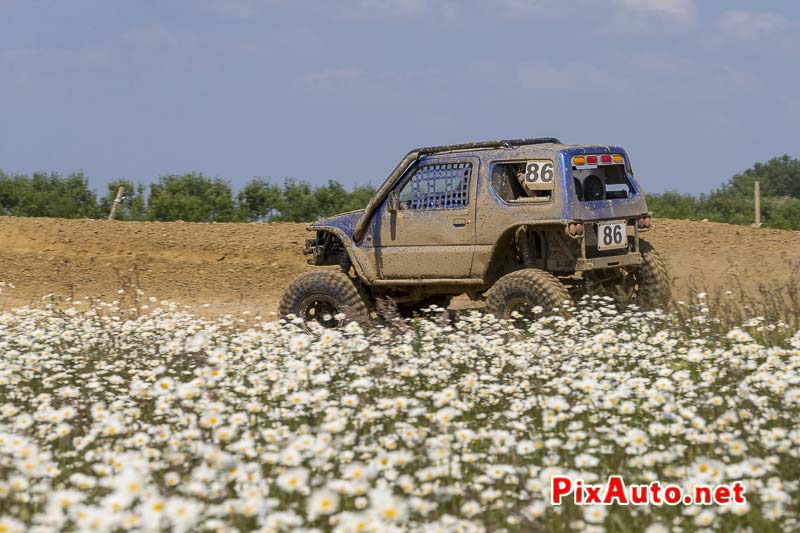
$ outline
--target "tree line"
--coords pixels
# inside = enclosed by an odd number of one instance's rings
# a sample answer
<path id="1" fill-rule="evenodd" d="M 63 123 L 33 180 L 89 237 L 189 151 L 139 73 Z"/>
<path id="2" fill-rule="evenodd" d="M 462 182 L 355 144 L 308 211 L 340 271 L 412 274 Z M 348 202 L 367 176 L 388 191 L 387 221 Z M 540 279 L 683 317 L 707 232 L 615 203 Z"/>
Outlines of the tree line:
<path id="1" fill-rule="evenodd" d="M 69 218 L 107 218 L 119 186 L 124 187 L 125 194 L 116 212 L 116 219 L 138 221 L 234 222 L 279 221 L 303 222 L 346 211 L 363 208 L 375 190 L 370 186 L 358 186 L 348 192 L 340 182 L 332 180 L 322 186 L 313 186 L 309 183 L 288 178 L 280 185 L 261 178 L 254 178 L 235 194 L 228 181 L 195 173 L 164 176 L 148 187 L 122 179 L 110 182 L 104 195 L 99 197 L 90 187 L 86 176 L 81 172 L 64 175 L 57 173 L 35 173 L 30 176 L 17 174 L 11 175 L 0 171 L 0 215 Z"/>
<path id="2" fill-rule="evenodd" d="M 647 194 L 648 207 L 657 217 L 681 219 L 707 219 L 711 221 L 748 225 L 754 223 L 754 183 L 759 180 L 761 193 L 761 217 L 763 226 L 772 228 L 800 230 L 800 160 L 785 155 L 770 160 L 765 163 L 758 163 L 749 169 L 735 175 L 719 188 L 707 194 L 693 195 L 671 191 L 660 194 Z"/>
<path id="3" fill-rule="evenodd" d="M 0 172 L 0 215 L 72 218 L 105 218 L 110 211 L 118 186 L 124 186 L 126 194 L 117 211 L 119 220 L 210 222 L 283 221 L 304 222 L 346 211 L 363 208 L 375 190 L 372 186 L 360 186 L 348 191 L 339 182 L 331 180 L 321 187 L 287 177 L 280 185 L 261 178 L 254 178 L 235 194 L 228 181 L 195 173 L 164 176 L 148 187 L 125 180 L 115 180 L 108 184 L 106 193 L 99 197 L 89 186 L 87 177 L 82 173 L 63 175 L 56 173 L 35 173 L 30 176 Z M 734 176 L 719 188 L 707 194 L 693 195 L 673 191 L 647 195 L 648 208 L 658 217 L 715 221 L 750 225 L 754 220 L 753 184 L 759 180 L 762 194 L 762 224 L 767 227 L 800 230 L 800 160 L 783 156 L 754 166 Z"/>

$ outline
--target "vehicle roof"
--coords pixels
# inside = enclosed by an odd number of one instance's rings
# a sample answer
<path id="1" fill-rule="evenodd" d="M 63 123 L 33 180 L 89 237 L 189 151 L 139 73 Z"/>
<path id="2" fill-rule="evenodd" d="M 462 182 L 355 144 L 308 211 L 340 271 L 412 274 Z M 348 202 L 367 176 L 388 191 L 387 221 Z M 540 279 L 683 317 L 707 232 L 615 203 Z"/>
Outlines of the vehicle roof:
<path id="1" fill-rule="evenodd" d="M 560 142 L 556 137 L 540 137 L 538 138 L 502 139 L 498 140 L 473 141 L 462 143 L 415 148 L 408 153 L 415 153 L 419 155 L 426 155 L 436 153 L 466 150 L 498 148 L 509 148 L 521 146 L 548 144 L 559 144 Z"/>
<path id="2" fill-rule="evenodd" d="M 445 156 L 451 154 L 459 154 L 478 153 L 485 158 L 510 159 L 523 158 L 532 154 L 541 153 L 549 153 L 567 151 L 573 154 L 590 153 L 614 153 L 625 152 L 622 147 L 614 145 L 586 144 L 569 144 L 558 142 L 548 142 L 505 147 L 496 146 L 458 148 L 434 151 L 421 155 L 420 159 L 433 156 Z"/>

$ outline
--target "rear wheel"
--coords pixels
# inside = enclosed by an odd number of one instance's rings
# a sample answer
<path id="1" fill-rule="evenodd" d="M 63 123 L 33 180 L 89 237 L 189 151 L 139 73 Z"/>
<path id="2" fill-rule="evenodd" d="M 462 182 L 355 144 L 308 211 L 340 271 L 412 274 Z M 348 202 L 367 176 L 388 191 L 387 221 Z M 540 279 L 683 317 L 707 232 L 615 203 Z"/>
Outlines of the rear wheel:
<path id="1" fill-rule="evenodd" d="M 671 288 L 669 276 L 666 264 L 659 254 L 647 241 L 639 239 L 639 247 L 643 262 L 639 269 L 633 273 L 637 288 L 635 296 L 635 301 L 639 306 L 649 309 L 667 306 L 671 299 Z"/>
<path id="2" fill-rule="evenodd" d="M 282 318 L 292 315 L 302 318 L 305 323 L 316 322 L 327 328 L 339 327 L 351 321 L 365 323 L 369 321 L 369 310 L 365 299 L 352 280 L 344 273 L 327 270 L 316 270 L 299 275 L 286 289 L 280 301 L 279 312 Z M 342 313 L 345 318 L 337 318 Z"/>
<path id="3" fill-rule="evenodd" d="M 613 298 L 617 304 L 623 307 L 632 303 L 646 309 L 662 308 L 669 304 L 671 297 L 671 287 L 668 273 L 665 262 L 652 246 L 646 241 L 640 238 L 639 249 L 642 256 L 642 263 L 638 269 L 628 271 L 622 268 L 591 271 L 583 273 L 584 282 L 579 291 L 579 295 L 599 295 Z"/>
<path id="4" fill-rule="evenodd" d="M 502 319 L 509 319 L 515 311 L 526 318 L 535 317 L 534 308 L 541 308 L 541 312 L 546 312 L 558 307 L 563 306 L 565 301 L 569 304 L 571 300 L 566 288 L 560 281 L 551 274 L 542 270 L 529 268 L 510 273 L 498 280 L 489 292 L 486 302 L 486 311 Z"/>

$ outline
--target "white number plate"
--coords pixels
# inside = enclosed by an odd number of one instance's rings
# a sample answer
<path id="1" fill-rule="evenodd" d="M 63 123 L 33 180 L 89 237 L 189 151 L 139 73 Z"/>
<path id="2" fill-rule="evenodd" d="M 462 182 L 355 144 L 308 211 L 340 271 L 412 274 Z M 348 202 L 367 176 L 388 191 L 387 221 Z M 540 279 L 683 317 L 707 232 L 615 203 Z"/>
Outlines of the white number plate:
<path id="1" fill-rule="evenodd" d="M 627 247 L 628 243 L 627 236 L 627 229 L 625 221 L 611 221 L 598 223 L 597 227 L 598 231 L 597 237 L 599 250 L 604 250 L 622 248 Z"/>
<path id="2" fill-rule="evenodd" d="M 552 160 L 531 160 L 526 163 L 525 174 L 525 184 L 528 189 L 533 190 L 552 190 L 554 187 L 554 165 Z"/>

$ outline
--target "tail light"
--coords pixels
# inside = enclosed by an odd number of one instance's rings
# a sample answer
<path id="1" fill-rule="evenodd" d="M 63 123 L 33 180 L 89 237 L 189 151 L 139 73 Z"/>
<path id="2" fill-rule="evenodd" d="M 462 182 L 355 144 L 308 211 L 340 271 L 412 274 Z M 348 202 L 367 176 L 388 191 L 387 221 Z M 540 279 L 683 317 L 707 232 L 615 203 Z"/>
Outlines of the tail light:
<path id="1" fill-rule="evenodd" d="M 582 223 L 570 223 L 568 226 L 568 233 L 572 236 L 582 236 L 584 232 L 584 228 Z"/>
<path id="2" fill-rule="evenodd" d="M 647 230 L 651 228 L 651 224 L 652 220 L 650 215 L 646 215 L 638 218 L 637 221 L 637 225 L 638 229 L 643 230 Z"/>
<path id="3" fill-rule="evenodd" d="M 624 157 L 620 154 L 603 154 L 601 155 L 588 155 L 574 156 L 572 159 L 572 164 L 578 167 L 590 165 L 599 165 L 624 164 Z"/>

